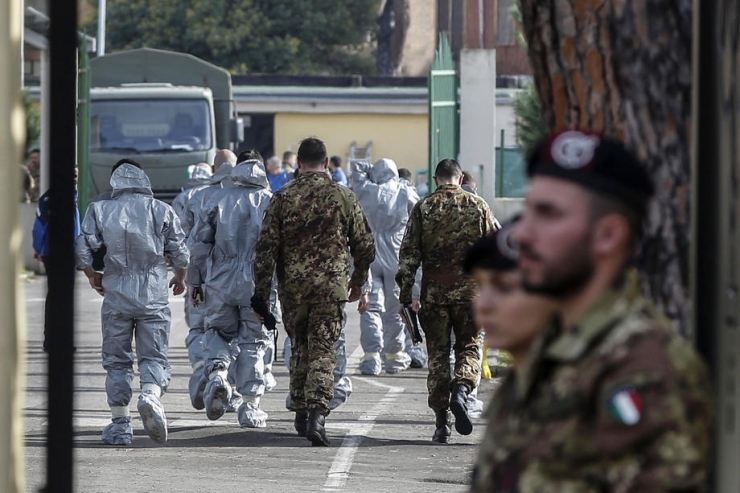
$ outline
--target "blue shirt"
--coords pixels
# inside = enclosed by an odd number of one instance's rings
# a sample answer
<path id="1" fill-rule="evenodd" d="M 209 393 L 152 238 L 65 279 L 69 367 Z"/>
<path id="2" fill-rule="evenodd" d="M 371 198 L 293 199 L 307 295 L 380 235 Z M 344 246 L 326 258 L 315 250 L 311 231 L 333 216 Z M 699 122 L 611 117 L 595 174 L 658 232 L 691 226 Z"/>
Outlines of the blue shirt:
<path id="1" fill-rule="evenodd" d="M 33 246 L 34 251 L 42 257 L 48 256 L 49 252 L 49 236 L 48 229 L 50 214 L 49 206 L 50 198 L 49 190 L 39 198 L 35 221 L 32 232 Z M 74 214 L 74 239 L 81 233 L 79 211 L 76 205 L 78 196 L 75 191 L 74 198 L 75 203 Z"/>
<path id="2" fill-rule="evenodd" d="M 332 173 L 332 180 L 343 186 L 348 187 L 348 182 L 345 174 L 341 168 L 336 168 Z"/>
<path id="3" fill-rule="evenodd" d="M 285 170 L 281 170 L 277 175 L 274 175 L 269 173 L 267 174 L 270 184 L 272 193 L 274 193 L 289 182 L 287 174 Z"/>

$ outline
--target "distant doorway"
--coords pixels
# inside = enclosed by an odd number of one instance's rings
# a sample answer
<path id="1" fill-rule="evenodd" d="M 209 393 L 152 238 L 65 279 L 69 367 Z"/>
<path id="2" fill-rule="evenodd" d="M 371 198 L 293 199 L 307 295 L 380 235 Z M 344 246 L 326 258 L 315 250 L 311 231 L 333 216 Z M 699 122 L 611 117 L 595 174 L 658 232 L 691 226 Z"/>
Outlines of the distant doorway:
<path id="1" fill-rule="evenodd" d="M 245 125 L 244 134 L 246 139 L 238 146 L 237 155 L 244 150 L 255 149 L 266 159 L 274 155 L 274 126 L 275 114 L 240 114 L 239 116 L 243 118 Z"/>

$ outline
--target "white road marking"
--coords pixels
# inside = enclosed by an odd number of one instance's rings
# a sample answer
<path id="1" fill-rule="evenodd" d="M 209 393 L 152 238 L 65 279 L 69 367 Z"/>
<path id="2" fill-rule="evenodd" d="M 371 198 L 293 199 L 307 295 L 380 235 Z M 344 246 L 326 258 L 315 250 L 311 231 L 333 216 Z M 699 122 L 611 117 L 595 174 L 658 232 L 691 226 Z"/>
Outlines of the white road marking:
<path id="1" fill-rule="evenodd" d="M 378 387 L 387 389 L 386 395 L 368 412 L 359 417 L 355 425 L 350 428 L 335 456 L 322 491 L 337 491 L 345 486 L 358 448 L 364 437 L 368 436 L 373 428 L 377 417 L 385 412 L 388 408 L 405 389 L 402 387 L 390 386 L 383 383 L 361 377 L 356 377 L 359 381 Z M 352 354 L 351 360 L 358 352 L 362 352 L 360 347 Z M 352 372 L 359 361 L 359 356 L 354 364 Z"/>

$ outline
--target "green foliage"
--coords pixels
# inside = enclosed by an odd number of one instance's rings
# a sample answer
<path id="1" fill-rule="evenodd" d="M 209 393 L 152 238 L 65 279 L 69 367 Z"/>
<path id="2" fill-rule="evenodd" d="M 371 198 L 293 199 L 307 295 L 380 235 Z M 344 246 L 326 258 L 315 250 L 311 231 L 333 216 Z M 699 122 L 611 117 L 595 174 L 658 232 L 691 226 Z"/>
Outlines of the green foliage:
<path id="1" fill-rule="evenodd" d="M 523 24 L 523 20 L 521 8 L 521 4 L 520 0 L 516 0 L 510 5 L 509 12 L 516 25 L 516 38 L 517 42 L 525 51 L 528 49 L 528 45 L 522 29 Z"/>
<path id="2" fill-rule="evenodd" d="M 516 96 L 514 100 L 515 123 L 517 134 L 517 144 L 525 156 L 529 154 L 536 144 L 547 134 L 548 130 L 546 123 L 543 117 L 539 97 L 537 93 L 535 85 L 532 83 Z"/>
<path id="3" fill-rule="evenodd" d="M 41 133 L 41 118 L 39 105 L 31 99 L 28 93 L 24 91 L 22 94 L 22 100 L 26 117 L 26 138 L 24 152 L 24 159 L 27 159 L 31 149 L 39 146 L 39 141 Z"/>
<path id="4" fill-rule="evenodd" d="M 196 0 L 186 2 L 180 0 L 107 0 L 107 51 L 117 51 L 142 47 L 149 47 L 189 53 L 237 73 L 327 74 L 372 73 L 375 64 L 372 52 L 366 48 L 373 34 L 379 0 Z M 96 21 L 92 17 L 86 27 L 91 31 Z"/>

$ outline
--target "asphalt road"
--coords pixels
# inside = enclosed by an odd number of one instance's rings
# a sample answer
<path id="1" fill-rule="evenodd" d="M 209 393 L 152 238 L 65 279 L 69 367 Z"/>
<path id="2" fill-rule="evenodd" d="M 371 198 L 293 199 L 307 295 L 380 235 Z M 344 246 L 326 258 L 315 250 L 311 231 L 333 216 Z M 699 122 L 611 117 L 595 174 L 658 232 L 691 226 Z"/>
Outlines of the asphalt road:
<path id="1" fill-rule="evenodd" d="M 143 431 L 136 409 L 136 392 L 131 406 L 135 440 L 130 447 L 106 446 L 100 440 L 101 431 L 110 419 L 104 388 L 105 373 L 100 362 L 101 333 L 99 312 L 102 300 L 90 287 L 82 274 L 78 273 L 76 289 L 76 327 L 74 436 L 75 492 L 223 492 L 344 491 L 361 492 L 396 491 L 405 493 L 463 492 L 466 488 L 483 426 L 478 419 L 472 435 L 462 437 L 454 432 L 449 445 L 432 444 L 434 414 L 427 407 L 426 368 L 375 377 L 353 375 L 354 394 L 326 419 L 332 446 L 316 448 L 293 431 L 293 414 L 284 408 L 289 378 L 279 353 L 274 369 L 279 385 L 262 399 L 262 408 L 270 415 L 265 429 L 241 429 L 234 414 L 227 414 L 215 423 L 191 407 L 186 389 L 190 372 L 184 341 L 187 331 L 183 318 L 183 298 L 171 298 L 173 317 L 169 352 L 172 366 L 172 383 L 163 400 L 169 423 L 169 442 L 161 446 L 151 441 Z M 47 412 L 46 355 L 42 350 L 45 277 L 32 277 L 25 281 L 25 301 L 27 321 L 25 416 L 25 464 L 27 491 L 34 492 L 45 484 Z M 352 305 L 347 327 L 348 371 L 355 372 L 359 358 L 359 316 Z M 479 397 L 487 403 L 495 385 L 495 381 L 482 381 Z"/>

